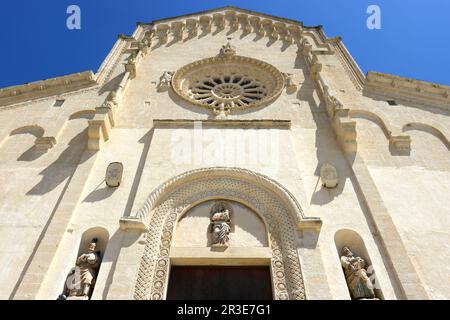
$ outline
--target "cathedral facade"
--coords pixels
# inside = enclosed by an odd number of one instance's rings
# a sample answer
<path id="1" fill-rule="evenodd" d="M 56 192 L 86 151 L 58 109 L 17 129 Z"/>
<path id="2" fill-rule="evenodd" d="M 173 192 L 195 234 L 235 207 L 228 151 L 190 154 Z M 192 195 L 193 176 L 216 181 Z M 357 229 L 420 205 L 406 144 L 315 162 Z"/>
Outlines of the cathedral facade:
<path id="1" fill-rule="evenodd" d="M 450 299 L 450 218 L 450 87 L 376 72 L 363 74 L 340 38 L 328 38 L 321 27 L 307 27 L 300 22 L 232 7 L 224 8 L 140 24 L 132 35 L 121 35 L 96 74 L 91 71 L 0 89 L 0 262 L 0 299 L 126 299 L 149 300 L 174 299 L 274 299 L 278 300 L 355 299 Z"/>

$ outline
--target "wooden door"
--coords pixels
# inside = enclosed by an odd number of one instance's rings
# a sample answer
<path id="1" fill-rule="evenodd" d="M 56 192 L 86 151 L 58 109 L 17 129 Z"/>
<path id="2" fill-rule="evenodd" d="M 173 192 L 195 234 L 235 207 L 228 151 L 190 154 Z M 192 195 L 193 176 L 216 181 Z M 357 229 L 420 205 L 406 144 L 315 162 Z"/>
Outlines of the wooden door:
<path id="1" fill-rule="evenodd" d="M 252 266 L 228 267 L 206 266 L 174 266 L 171 268 L 167 295 L 167 300 L 228 300 L 233 299 L 272 300 L 272 295 L 270 267 L 256 267 Z"/>

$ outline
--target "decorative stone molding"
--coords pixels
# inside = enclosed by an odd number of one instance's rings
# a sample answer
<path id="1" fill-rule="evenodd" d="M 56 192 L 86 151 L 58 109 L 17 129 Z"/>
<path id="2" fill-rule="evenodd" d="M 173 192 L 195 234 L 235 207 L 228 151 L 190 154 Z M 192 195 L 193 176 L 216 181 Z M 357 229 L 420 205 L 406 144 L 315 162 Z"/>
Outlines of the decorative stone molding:
<path id="1" fill-rule="evenodd" d="M 172 35 L 173 41 L 181 41 L 183 38 L 183 33 L 185 28 L 185 24 L 179 21 L 172 22 L 170 30 Z"/>
<path id="2" fill-rule="evenodd" d="M 201 27 L 202 31 L 202 33 L 207 34 L 211 32 L 212 28 L 212 23 L 211 25 L 212 18 L 209 16 L 201 16 L 199 19 L 199 26 Z"/>
<path id="3" fill-rule="evenodd" d="M 288 93 L 290 94 L 295 92 L 296 90 L 297 92 L 297 86 L 293 79 L 293 75 L 289 73 L 283 73 L 283 75 L 285 79 L 285 85 Z"/>
<path id="4" fill-rule="evenodd" d="M 384 96 L 397 97 L 404 100 L 413 101 L 424 102 L 450 111 L 450 99 L 448 95 L 450 91 L 450 86 L 448 86 L 407 78 L 375 72 L 368 72 L 364 88 L 364 92 L 370 92 L 379 93 Z"/>
<path id="5" fill-rule="evenodd" d="M 345 152 L 350 153 L 354 153 L 357 151 L 356 136 L 356 121 L 350 119 L 349 113 L 350 109 L 345 109 L 343 105 L 332 93 L 325 81 L 319 72 L 317 76 L 317 84 L 323 95 L 326 105 L 327 113 L 330 119 L 338 140 Z"/>
<path id="6" fill-rule="evenodd" d="M 300 22 L 257 13 L 243 9 L 232 7 L 227 7 L 208 11 L 201 14 L 186 15 L 182 17 L 171 19 L 166 19 L 152 22 L 151 27 L 155 26 L 157 30 L 154 35 L 159 39 L 160 44 L 164 44 L 168 42 L 168 36 L 173 35 L 172 41 L 183 41 L 183 35 L 179 32 L 180 28 L 187 30 L 188 38 L 192 38 L 200 33 L 205 34 L 216 32 L 227 29 L 231 32 L 241 29 L 245 35 L 254 32 L 260 36 L 269 38 L 273 40 L 280 40 L 291 44 L 298 40 L 302 35 L 299 31 L 304 25 Z M 150 24 L 139 24 L 142 26 L 146 26 L 150 27 Z M 328 45 L 324 43 L 325 48 Z"/>
<path id="7" fill-rule="evenodd" d="M 216 13 L 214 14 L 213 15 L 213 23 L 217 30 L 219 31 L 224 29 L 225 27 L 225 15 L 221 13 Z"/>
<path id="8" fill-rule="evenodd" d="M 213 110 L 218 114 L 225 114 L 233 110 L 245 109 L 269 104 L 275 100 L 281 93 L 284 86 L 284 77 L 275 67 L 265 62 L 251 58 L 238 56 L 230 43 L 221 48 L 219 55 L 213 58 L 209 58 L 194 62 L 183 67 L 176 72 L 172 79 L 172 85 L 175 92 L 185 100 L 196 105 Z"/>
<path id="9" fill-rule="evenodd" d="M 153 126 L 156 128 L 194 128 L 195 124 L 200 122 L 203 128 L 230 128 L 253 129 L 285 129 L 289 130 L 291 127 L 291 120 L 228 120 L 217 120 L 213 119 L 209 120 L 176 119 L 153 119 Z"/>
<path id="10" fill-rule="evenodd" d="M 411 138 L 409 136 L 401 135 L 400 129 L 393 132 L 388 126 L 386 121 L 380 116 L 371 111 L 355 109 L 351 109 L 348 113 L 351 118 L 362 118 L 367 119 L 373 122 L 378 125 L 383 132 L 386 137 L 389 141 L 389 148 L 393 151 L 395 150 L 404 152 L 405 151 L 410 151 Z"/>
<path id="11" fill-rule="evenodd" d="M 163 299 L 167 285 L 170 262 L 169 258 L 175 225 L 180 218 L 195 204 L 212 199 L 226 199 L 242 203 L 260 215 L 267 228 L 272 256 L 271 261 L 273 290 L 275 299 L 306 299 L 302 274 L 297 248 L 297 238 L 295 230 L 301 226 L 300 222 L 305 220 L 303 213 L 297 202 L 289 192 L 276 182 L 267 177 L 247 170 L 234 168 L 210 168 L 191 171 L 180 175 L 168 181 L 152 192 L 135 216 L 123 219 L 124 224 L 130 223 L 131 219 L 142 222 L 146 221 L 147 229 L 146 243 L 136 283 L 135 299 L 142 300 L 150 299 L 155 300 Z M 320 224 L 320 220 L 315 218 L 316 226 Z"/>
<path id="12" fill-rule="evenodd" d="M 450 129 L 445 129 L 438 123 L 434 123 L 428 124 L 416 122 L 412 122 L 404 125 L 402 129 L 402 132 L 413 130 L 416 130 L 424 132 L 431 134 L 441 141 L 445 147 L 446 146 L 450 151 Z"/>
<path id="13" fill-rule="evenodd" d="M 0 112 L 2 111 L 9 110 L 26 106 L 31 106 L 35 104 L 47 101 L 55 100 L 60 99 L 67 100 L 68 97 L 79 95 L 86 93 L 97 91 L 99 90 L 98 84 L 93 87 L 90 87 L 83 89 L 76 90 L 61 94 L 56 94 L 39 98 L 34 99 L 20 102 L 16 103 L 10 105 L 0 106 Z"/>
<path id="14" fill-rule="evenodd" d="M 164 44 L 168 42 L 168 36 L 170 28 L 170 26 L 166 24 L 159 24 L 156 28 L 156 36 L 158 39 L 160 45 Z"/>
<path id="15" fill-rule="evenodd" d="M 128 41 L 132 42 L 130 41 L 136 41 L 136 39 L 132 36 L 127 35 L 123 34 L 118 34 L 118 38 L 122 40 Z"/>
<path id="16" fill-rule="evenodd" d="M 198 21 L 195 19 L 187 19 L 185 25 L 186 25 L 186 29 L 188 33 L 189 37 L 196 37 L 198 34 Z"/>
<path id="17" fill-rule="evenodd" d="M 88 87 L 93 86 L 97 84 L 94 78 L 92 71 L 84 71 L 86 72 L 77 73 L 55 78 L 33 82 L 22 85 L 14 86 L 0 89 L 0 106 L 10 105 L 29 100 L 38 99 L 52 95 L 58 95 Z"/>
<path id="18" fill-rule="evenodd" d="M 38 151 L 46 152 L 51 148 L 52 148 L 56 145 L 56 141 L 55 137 L 37 137 L 35 141 L 35 146 Z"/>
<path id="19" fill-rule="evenodd" d="M 400 151 L 404 151 L 409 152 L 411 149 L 411 140 L 410 136 L 391 136 L 389 140 L 389 144 L 391 148 L 394 148 Z"/>

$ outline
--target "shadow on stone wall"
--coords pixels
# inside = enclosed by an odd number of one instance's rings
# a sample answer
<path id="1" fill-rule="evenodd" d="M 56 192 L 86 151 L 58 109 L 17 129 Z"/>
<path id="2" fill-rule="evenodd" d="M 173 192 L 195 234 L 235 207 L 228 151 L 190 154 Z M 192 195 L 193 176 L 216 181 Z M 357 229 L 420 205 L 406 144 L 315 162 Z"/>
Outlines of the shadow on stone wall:
<path id="1" fill-rule="evenodd" d="M 44 135 L 45 130 L 41 127 L 37 125 L 28 125 L 30 126 L 25 126 L 14 130 L 10 133 L 10 137 L 11 136 L 15 135 L 30 134 L 37 138 L 43 137 Z M 46 153 L 46 151 L 42 150 L 38 150 L 34 144 L 32 147 L 31 147 L 22 154 L 17 158 L 17 161 L 23 161 L 27 162 L 32 161 L 37 159 Z"/>
<path id="2" fill-rule="evenodd" d="M 70 140 L 66 149 L 61 152 L 57 159 L 42 171 L 40 173 L 42 176 L 42 180 L 25 194 L 30 195 L 43 195 L 53 190 L 67 179 L 71 177 L 78 165 L 84 162 L 94 154 L 92 154 L 86 158 L 82 158 L 87 142 L 87 128 L 75 136 Z"/>
<path id="3" fill-rule="evenodd" d="M 106 186 L 105 180 L 102 180 L 98 186 L 82 201 L 91 203 L 101 201 L 106 199 L 110 197 L 117 189 L 117 188 L 110 187 Z"/>
<path id="4" fill-rule="evenodd" d="M 129 195 L 124 212 L 124 216 L 129 216 L 131 212 L 136 196 L 144 168 L 148 155 L 149 150 L 152 140 L 154 132 L 154 128 L 151 128 L 145 135 L 140 138 L 139 143 L 145 144 L 140 157 L 138 166 L 136 171 L 131 189 Z"/>
<path id="5" fill-rule="evenodd" d="M 102 294 L 102 300 L 106 300 L 111 287 L 111 285 L 114 281 L 114 277 L 117 264 L 122 248 L 126 248 L 132 246 L 138 240 L 141 235 L 142 234 L 138 231 L 129 230 L 125 232 L 120 229 L 117 229 L 110 239 L 108 245 L 104 255 L 102 263 L 110 262 L 111 266 L 106 279 Z M 137 262 L 136 268 L 139 268 L 141 262 L 140 259 Z M 134 288 L 135 283 L 130 283 L 129 286 Z"/>
<path id="6" fill-rule="evenodd" d="M 339 143 L 336 138 L 327 115 L 325 103 L 321 98 L 319 106 L 315 101 L 314 94 L 316 92 L 315 83 L 310 79 L 309 74 L 304 74 L 305 82 L 301 85 L 297 95 L 297 100 L 304 101 L 308 104 L 315 126 L 315 144 L 317 160 L 317 165 L 313 174 L 317 177 L 317 182 L 311 200 L 311 204 L 323 206 L 331 202 L 335 198 L 342 194 L 346 182 L 349 178 L 348 174 L 350 171 L 346 162 L 346 158 L 339 147 Z M 339 178 L 339 182 L 336 188 L 328 189 L 322 186 L 320 179 L 320 169 L 322 165 L 328 163 L 336 167 Z M 303 67 L 304 63 L 300 58 L 296 63 L 296 67 Z M 329 146 L 331 141 L 334 146 Z"/>

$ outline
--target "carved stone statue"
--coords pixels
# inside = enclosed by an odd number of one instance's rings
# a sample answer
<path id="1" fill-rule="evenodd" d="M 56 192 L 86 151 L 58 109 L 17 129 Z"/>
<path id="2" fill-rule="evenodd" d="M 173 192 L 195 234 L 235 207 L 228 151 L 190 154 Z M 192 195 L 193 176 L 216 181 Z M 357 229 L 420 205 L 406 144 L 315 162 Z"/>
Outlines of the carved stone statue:
<path id="1" fill-rule="evenodd" d="M 127 61 L 125 64 L 125 71 L 130 73 L 130 78 L 133 79 L 136 75 L 136 56 L 137 55 L 133 54 L 127 59 Z"/>
<path id="2" fill-rule="evenodd" d="M 348 247 L 344 247 L 342 250 L 341 262 L 342 268 L 343 266 L 348 287 L 351 294 L 352 299 L 375 299 L 374 287 L 370 279 L 367 275 L 367 271 L 365 268 L 365 261 L 360 257 L 355 257 Z"/>
<path id="3" fill-rule="evenodd" d="M 139 41 L 138 46 L 139 51 L 141 51 L 143 55 L 146 55 L 151 44 L 149 40 L 144 38 L 143 40 Z"/>
<path id="4" fill-rule="evenodd" d="M 222 46 L 222 48 L 221 48 L 218 56 L 224 58 L 231 57 L 236 55 L 236 49 L 234 46 L 233 47 L 229 41 L 227 44 Z"/>
<path id="5" fill-rule="evenodd" d="M 174 76 L 174 72 L 169 71 L 165 71 L 161 77 L 158 85 L 158 89 L 162 90 L 170 88 L 172 80 L 173 74 Z"/>
<path id="6" fill-rule="evenodd" d="M 95 282 L 100 261 L 100 253 L 96 250 L 97 244 L 97 240 L 95 237 L 88 246 L 87 251 L 79 256 L 76 262 L 76 266 L 69 275 L 66 281 L 66 289 L 63 295 L 62 295 L 57 299 L 63 299 L 64 295 L 68 295 L 67 299 L 75 298 L 78 297 L 88 299 Z"/>
<path id="7" fill-rule="evenodd" d="M 229 236 L 231 229 L 231 224 L 230 211 L 224 203 L 219 203 L 212 207 L 211 214 L 211 222 L 210 226 L 211 238 L 211 242 L 212 246 L 227 247 L 229 240 Z"/>

